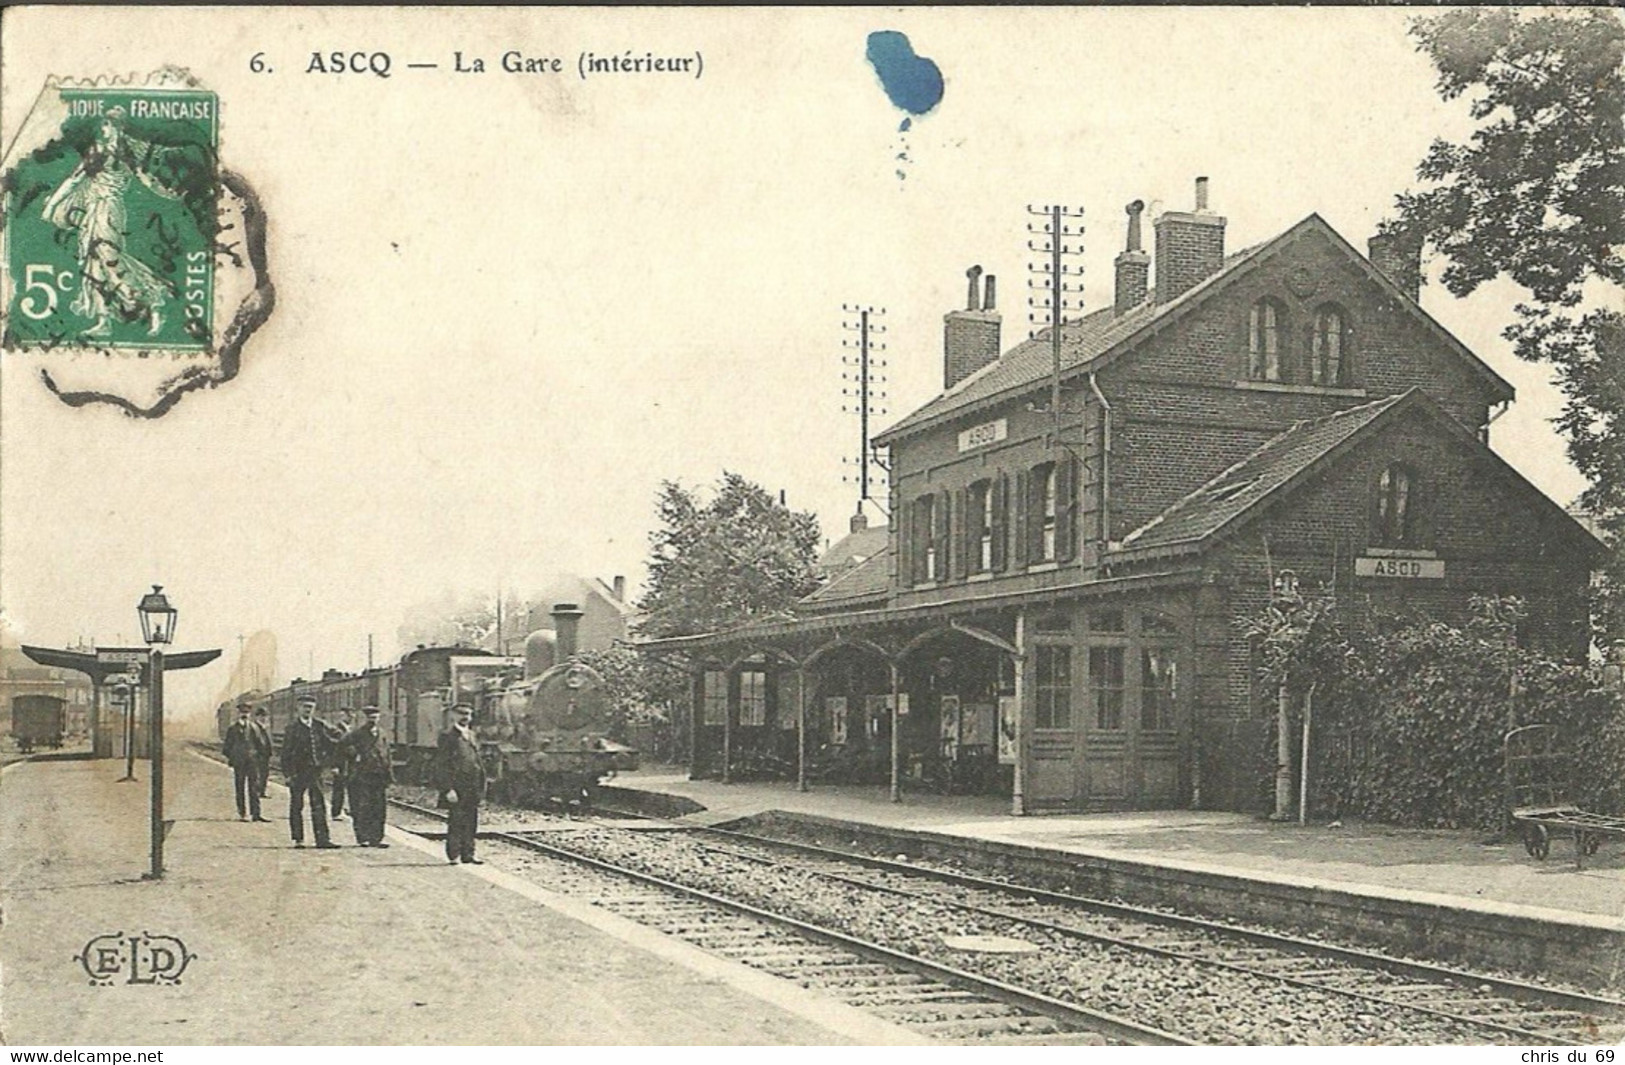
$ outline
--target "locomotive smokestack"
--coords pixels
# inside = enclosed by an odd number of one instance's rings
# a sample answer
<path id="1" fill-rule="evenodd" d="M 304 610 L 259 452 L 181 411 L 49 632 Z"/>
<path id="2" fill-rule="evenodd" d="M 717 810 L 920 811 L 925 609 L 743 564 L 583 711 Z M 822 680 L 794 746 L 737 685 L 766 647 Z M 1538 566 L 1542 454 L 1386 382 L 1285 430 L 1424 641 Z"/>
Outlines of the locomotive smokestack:
<path id="1" fill-rule="evenodd" d="M 556 636 L 556 662 L 562 664 L 577 652 L 579 623 L 584 613 L 575 603 L 559 603 L 554 606 L 551 612 L 554 622 L 554 629 Z"/>

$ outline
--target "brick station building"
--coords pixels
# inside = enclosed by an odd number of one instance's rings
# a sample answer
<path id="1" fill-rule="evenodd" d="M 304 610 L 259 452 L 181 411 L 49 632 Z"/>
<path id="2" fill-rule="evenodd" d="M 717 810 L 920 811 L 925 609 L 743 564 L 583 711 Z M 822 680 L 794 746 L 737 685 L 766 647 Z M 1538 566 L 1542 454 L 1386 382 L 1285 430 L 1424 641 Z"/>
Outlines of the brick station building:
<path id="1" fill-rule="evenodd" d="M 1259 767 L 1276 705 L 1256 680 L 1256 652 L 1234 621 L 1269 602 L 1272 575 L 1334 588 L 1342 603 L 1460 617 L 1472 594 L 1519 594 L 1528 604 L 1523 640 L 1575 657 L 1587 651 L 1587 585 L 1602 545 L 1487 446 L 1489 423 L 1513 400 L 1513 388 L 1418 305 L 1419 249 L 1374 236 L 1364 256 L 1315 214 L 1258 246 L 1227 254 L 1224 218 L 1208 210 L 1205 179 L 1197 179 L 1196 209 L 1156 218 L 1153 255 L 1141 249 L 1140 203 L 1130 204 L 1112 303 L 1062 327 L 1060 429 L 1049 407 L 1053 358 L 1049 333 L 1005 349 L 990 277 L 984 294 L 972 270 L 966 308 L 945 315 L 943 392 L 876 438 L 889 449 L 891 520 L 886 543 L 805 599 L 795 616 L 653 645 L 654 652 L 681 652 L 695 672 L 694 774 L 729 779 L 752 773 L 877 782 L 1010 794 L 1014 811 L 1189 807 L 1254 810 L 1267 800 L 1269 781 Z"/>

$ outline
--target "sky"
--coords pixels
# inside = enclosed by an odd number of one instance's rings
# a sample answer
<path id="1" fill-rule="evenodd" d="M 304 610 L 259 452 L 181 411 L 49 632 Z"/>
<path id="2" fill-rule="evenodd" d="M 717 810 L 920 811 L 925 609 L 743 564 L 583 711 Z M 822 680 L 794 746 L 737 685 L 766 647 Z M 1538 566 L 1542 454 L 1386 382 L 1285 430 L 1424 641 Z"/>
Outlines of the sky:
<path id="1" fill-rule="evenodd" d="M 1127 202 L 1144 198 L 1152 212 L 1191 209 L 1195 176 L 1206 175 L 1232 251 L 1269 238 L 1315 211 L 1361 250 L 1433 138 L 1467 133 L 1466 103 L 1439 101 L 1431 69 L 1404 32 L 1408 11 L 1373 9 L 284 10 L 10 9 L 0 57 L 0 137 L 8 146 L 48 75 L 104 76 L 182 65 L 221 97 L 221 158 L 252 183 L 264 206 L 276 311 L 245 348 L 240 376 L 146 421 L 105 406 L 70 409 L 40 385 L 38 356 L 0 358 L 0 609 L 13 636 L 45 645 L 136 640 L 135 602 L 158 582 L 181 611 L 177 649 L 226 648 L 221 663 L 172 680 L 169 700 L 181 714 L 203 712 L 227 677 L 242 634 L 274 633 L 282 675 L 365 665 L 368 634 L 387 661 L 406 608 L 447 591 L 529 591 L 557 571 L 640 582 L 661 481 L 703 486 L 734 470 L 818 514 L 829 538 L 843 534 L 858 494 L 844 479 L 858 427 L 842 410 L 843 302 L 885 306 L 890 425 L 941 390 L 941 315 L 963 303 L 968 265 L 999 275 L 1006 347 L 1025 337 L 1026 206 L 1059 202 L 1085 209 L 1085 307 L 1106 304 Z M 1492 426 L 1491 446 L 1561 504 L 1583 488 L 1548 424 L 1560 402 L 1541 369 L 1519 363 L 1499 335 L 1520 292 L 1494 284 L 1461 301 L 1430 284 L 1422 306 L 1517 387 L 1519 402 Z M 942 71 L 942 101 L 907 128 L 864 55 L 869 32 L 898 30 Z M 583 54 L 701 56 L 701 76 L 575 73 Z M 388 52 L 392 76 L 308 72 L 312 53 Z M 503 73 L 498 62 L 505 52 L 562 57 L 563 74 Z"/>

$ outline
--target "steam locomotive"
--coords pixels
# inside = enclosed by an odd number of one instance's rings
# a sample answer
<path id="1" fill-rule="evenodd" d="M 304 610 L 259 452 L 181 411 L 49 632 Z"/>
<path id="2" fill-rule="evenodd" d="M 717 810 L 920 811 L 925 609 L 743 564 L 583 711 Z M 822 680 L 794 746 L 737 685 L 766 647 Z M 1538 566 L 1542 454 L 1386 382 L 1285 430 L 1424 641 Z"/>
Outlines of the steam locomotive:
<path id="1" fill-rule="evenodd" d="M 524 657 L 498 656 L 482 649 L 459 646 L 416 648 L 393 666 L 352 674 L 331 670 L 315 681 L 296 680 L 287 687 L 268 693 L 253 692 L 217 707 L 217 727 L 222 740 L 241 703 L 268 709 L 273 740 L 279 748 L 283 732 L 303 696 L 317 699 L 316 715 L 332 723 L 347 709 L 357 721 L 362 707 L 375 704 L 381 710 L 379 726 L 391 743 L 398 781 L 421 784 L 430 782 L 433 757 L 454 705 L 465 702 L 475 707 L 474 725 L 494 795 L 515 802 L 591 800 L 603 779 L 638 766 L 638 751 L 611 738 L 618 729 L 614 705 L 601 674 L 575 658 L 576 626 L 582 613 L 571 604 L 559 604 L 553 611 L 557 633 L 540 630 L 527 638 Z"/>

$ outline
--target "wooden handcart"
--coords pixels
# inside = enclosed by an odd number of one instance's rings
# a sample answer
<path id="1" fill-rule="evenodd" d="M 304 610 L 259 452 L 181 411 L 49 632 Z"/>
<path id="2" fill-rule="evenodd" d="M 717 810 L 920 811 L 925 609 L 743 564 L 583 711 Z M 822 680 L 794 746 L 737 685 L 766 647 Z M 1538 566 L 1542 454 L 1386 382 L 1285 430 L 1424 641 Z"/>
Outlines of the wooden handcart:
<path id="1" fill-rule="evenodd" d="M 1574 768 L 1573 755 L 1561 742 L 1555 726 L 1542 724 L 1521 727 L 1507 733 L 1503 742 L 1511 815 L 1520 832 L 1527 853 L 1540 861 L 1548 857 L 1552 838 L 1568 835 L 1574 839 L 1576 867 L 1583 867 L 1584 857 L 1594 855 L 1605 837 L 1625 838 L 1625 818 L 1600 814 L 1582 809 L 1569 800 L 1567 781 Z"/>

